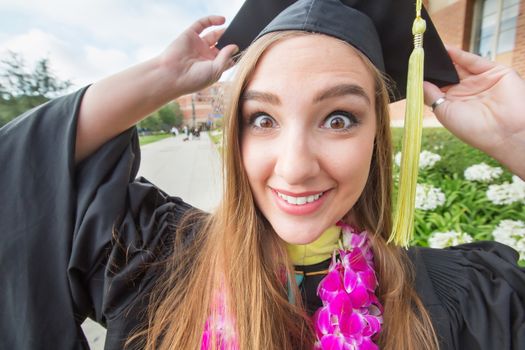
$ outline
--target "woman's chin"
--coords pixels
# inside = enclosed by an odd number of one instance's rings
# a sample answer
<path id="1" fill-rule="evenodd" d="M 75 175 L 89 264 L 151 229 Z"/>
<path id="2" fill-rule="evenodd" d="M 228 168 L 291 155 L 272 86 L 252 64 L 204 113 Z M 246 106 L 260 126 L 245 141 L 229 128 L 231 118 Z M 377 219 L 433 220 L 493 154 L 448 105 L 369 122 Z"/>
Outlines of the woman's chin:
<path id="1" fill-rule="evenodd" d="M 285 241 L 286 243 L 300 245 L 308 244 L 318 239 L 322 235 L 324 231 L 333 226 L 329 224 L 317 225 L 308 224 L 304 225 L 292 224 L 285 224 L 281 223 L 281 224 L 272 225 L 272 226 L 279 237 Z"/>

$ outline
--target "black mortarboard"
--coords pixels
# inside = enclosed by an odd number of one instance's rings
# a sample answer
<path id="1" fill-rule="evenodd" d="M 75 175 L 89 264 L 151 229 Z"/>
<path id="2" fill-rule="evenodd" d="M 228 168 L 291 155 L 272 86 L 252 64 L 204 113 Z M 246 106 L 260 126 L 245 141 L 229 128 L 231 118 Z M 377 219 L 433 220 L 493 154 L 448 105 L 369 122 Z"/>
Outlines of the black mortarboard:
<path id="1" fill-rule="evenodd" d="M 228 44 L 236 44 L 243 51 L 258 37 L 270 32 L 286 30 L 300 30 L 326 34 L 346 41 L 365 54 L 377 68 L 386 73 L 394 82 L 392 101 L 403 99 L 406 94 L 408 61 L 413 48 L 412 26 L 415 15 L 415 0 L 246 0 L 241 8 L 221 38 L 217 46 L 221 48 Z M 423 9 L 422 16 L 426 21 L 426 31 L 424 35 L 425 59 L 424 79 L 441 87 L 459 82 L 457 74 L 440 38 L 426 11 Z"/>

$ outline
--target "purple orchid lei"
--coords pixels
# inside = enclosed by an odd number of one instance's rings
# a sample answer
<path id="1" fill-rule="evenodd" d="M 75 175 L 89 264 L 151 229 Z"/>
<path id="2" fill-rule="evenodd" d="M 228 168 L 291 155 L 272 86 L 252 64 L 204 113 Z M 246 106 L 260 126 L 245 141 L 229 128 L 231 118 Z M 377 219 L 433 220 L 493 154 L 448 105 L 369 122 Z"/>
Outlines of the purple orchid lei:
<path id="1" fill-rule="evenodd" d="M 383 308 L 375 294 L 375 290 L 378 284 L 374 269 L 373 254 L 370 244 L 367 231 L 360 232 L 354 228 L 342 222 L 336 224 L 342 228 L 343 249 L 335 250 L 327 275 L 323 278 L 318 286 L 317 293 L 324 305 L 313 314 L 313 325 L 317 336 L 317 340 L 314 345 L 314 350 L 379 350 L 374 341 L 381 331 Z M 206 322 L 201 344 L 201 350 L 210 350 L 213 342 L 218 350 L 239 350 L 234 328 L 234 321 L 228 314 L 226 309 L 225 293 L 218 293 L 214 302 L 215 318 L 210 316 Z"/>
<path id="2" fill-rule="evenodd" d="M 378 284 L 374 269 L 373 256 L 367 231 L 359 232 L 351 226 L 339 222 L 338 226 L 342 228 L 343 245 L 345 249 L 340 249 L 334 253 L 328 273 L 319 284 L 317 293 L 324 305 L 314 313 L 313 320 L 317 338 L 314 349 L 351 350 L 374 350 L 380 348 L 372 341 L 379 334 L 381 329 L 383 308 L 375 294 L 375 290 Z"/>
<path id="3" fill-rule="evenodd" d="M 201 343 L 201 350 L 215 349 L 222 350 L 239 350 L 238 344 L 235 331 L 235 323 L 233 319 L 227 311 L 227 307 L 226 294 L 223 291 L 215 293 L 212 305 L 214 309 L 214 315 L 210 315 L 206 321 Z M 212 346 L 214 342 L 216 346 Z"/>

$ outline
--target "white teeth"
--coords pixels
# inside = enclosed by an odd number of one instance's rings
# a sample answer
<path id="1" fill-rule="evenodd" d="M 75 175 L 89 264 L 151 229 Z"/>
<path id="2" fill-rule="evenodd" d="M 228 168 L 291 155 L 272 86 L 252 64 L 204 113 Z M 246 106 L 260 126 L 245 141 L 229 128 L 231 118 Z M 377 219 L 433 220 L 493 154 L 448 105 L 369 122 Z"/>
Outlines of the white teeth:
<path id="1" fill-rule="evenodd" d="M 304 197 L 295 197 L 286 195 L 276 191 L 279 197 L 285 200 L 287 203 L 295 205 L 304 205 L 304 204 L 313 202 L 319 199 L 323 194 L 323 192 L 317 194 Z"/>

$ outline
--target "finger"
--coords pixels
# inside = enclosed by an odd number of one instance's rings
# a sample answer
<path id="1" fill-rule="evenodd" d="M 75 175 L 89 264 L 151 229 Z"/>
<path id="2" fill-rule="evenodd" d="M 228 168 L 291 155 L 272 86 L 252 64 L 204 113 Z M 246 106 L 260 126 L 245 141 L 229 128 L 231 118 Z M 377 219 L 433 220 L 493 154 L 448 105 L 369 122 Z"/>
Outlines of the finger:
<path id="1" fill-rule="evenodd" d="M 454 64 L 455 69 L 458 74 L 459 79 L 462 80 L 472 75 L 472 73 L 460 66 L 456 64 Z"/>
<path id="2" fill-rule="evenodd" d="M 446 98 L 446 93 L 444 92 L 434 84 L 425 81 L 423 86 L 424 88 L 424 97 L 426 105 L 430 106 L 440 98 Z M 446 111 L 448 106 L 451 101 L 444 99 L 446 100 L 433 108 L 433 112 L 439 121 L 443 126 L 447 127 L 449 120 Z"/>
<path id="3" fill-rule="evenodd" d="M 231 44 L 221 49 L 218 54 L 214 61 L 214 65 L 216 68 L 216 72 L 219 73 L 218 76 L 227 69 L 231 67 L 233 62 L 232 57 L 240 50 L 235 44 Z"/>
<path id="4" fill-rule="evenodd" d="M 455 64 L 465 70 L 473 74 L 480 74 L 489 70 L 496 66 L 496 64 L 475 54 L 447 45 L 446 48 L 450 57 Z"/>
<path id="5" fill-rule="evenodd" d="M 222 35 L 224 33 L 225 29 L 218 29 L 220 30 L 215 30 L 208 33 L 203 36 L 202 38 L 210 47 L 215 46 L 217 42 Z"/>
<path id="6" fill-rule="evenodd" d="M 213 56 L 212 55 L 213 59 L 219 54 L 220 50 L 217 48 L 213 46 L 211 46 L 210 49 L 211 52 Z"/>
<path id="7" fill-rule="evenodd" d="M 218 16 L 212 15 L 200 19 L 192 24 L 189 29 L 190 31 L 194 31 L 196 33 L 200 35 L 204 29 L 205 29 L 212 26 L 224 24 L 225 20 L 226 19 L 222 16 Z"/>
<path id="8" fill-rule="evenodd" d="M 426 81 L 423 83 L 424 93 L 424 101 L 427 106 L 431 106 L 432 104 L 433 103 L 441 97 L 445 96 L 445 93 L 438 88 L 437 86 L 432 83 Z"/>

